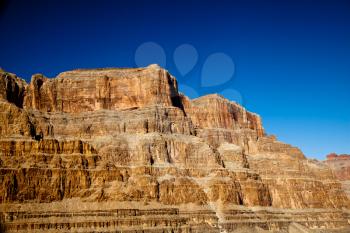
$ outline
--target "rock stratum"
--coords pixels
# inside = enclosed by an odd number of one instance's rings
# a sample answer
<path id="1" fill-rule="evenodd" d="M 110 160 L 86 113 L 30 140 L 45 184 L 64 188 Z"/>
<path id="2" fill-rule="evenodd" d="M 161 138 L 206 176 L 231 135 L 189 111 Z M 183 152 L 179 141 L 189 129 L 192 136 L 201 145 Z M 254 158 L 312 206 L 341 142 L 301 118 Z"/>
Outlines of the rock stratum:
<path id="1" fill-rule="evenodd" d="M 346 154 L 336 155 L 338 154 L 333 153 L 328 155 L 327 154 L 327 159 L 325 162 L 333 171 L 335 176 L 340 180 L 343 186 L 343 188 L 346 192 L 349 197 L 350 197 L 350 155 Z"/>
<path id="2" fill-rule="evenodd" d="M 155 64 L 145 68 L 114 68 L 77 70 L 60 73 L 56 78 L 49 79 L 40 74 L 33 75 L 29 84 L 15 75 L 4 71 L 0 72 L 0 197 L 1 227 L 3 232 L 237 232 L 241 230 L 245 232 L 314 232 L 318 229 L 328 229 L 323 232 L 346 232 L 349 228 L 349 199 L 327 164 L 306 158 L 298 148 L 288 145 L 265 133 L 259 116 L 218 95 L 208 95 L 192 100 L 179 93 L 176 79 L 165 70 Z"/>

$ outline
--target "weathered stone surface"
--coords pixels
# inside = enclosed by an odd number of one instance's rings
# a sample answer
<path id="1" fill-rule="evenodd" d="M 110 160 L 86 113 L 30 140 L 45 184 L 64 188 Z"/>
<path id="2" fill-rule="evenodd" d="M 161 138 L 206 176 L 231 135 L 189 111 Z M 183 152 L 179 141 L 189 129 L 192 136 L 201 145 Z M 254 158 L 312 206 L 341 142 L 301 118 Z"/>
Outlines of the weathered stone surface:
<path id="1" fill-rule="evenodd" d="M 171 106 L 177 106 L 181 107 L 178 98 L 177 82 L 170 74 L 156 65 L 152 65 L 145 69 L 112 69 L 79 70 L 64 72 L 60 74 L 54 79 L 49 79 L 39 74 L 33 76 L 30 84 L 27 89 L 27 93 L 24 100 L 24 104 L 25 108 L 30 108 L 48 112 L 62 112 L 75 113 L 105 109 L 113 110 L 122 109 L 135 108 L 154 105 Z"/>
<path id="2" fill-rule="evenodd" d="M 25 89 L 27 85 L 24 80 L 20 79 L 16 75 L 0 70 L 0 101 L 4 101 L 4 100 L 14 104 L 19 107 L 22 107 L 24 97 Z"/>
<path id="3" fill-rule="evenodd" d="M 257 136 L 264 136 L 264 130 L 259 116 L 253 113 L 248 112 L 241 106 L 233 102 L 230 102 L 226 99 L 219 95 L 214 95 L 209 95 L 195 99 L 191 103 L 190 107 L 186 107 L 186 111 L 189 115 L 195 126 L 199 128 L 219 128 L 236 130 L 243 129 L 251 129 L 257 132 Z"/>
<path id="4" fill-rule="evenodd" d="M 32 122 L 29 114 L 24 110 L 15 106 L 14 104 L 4 101 L 0 101 L 0 138 L 11 137 L 23 137 L 21 136 L 30 137 L 36 135 L 35 126 Z"/>
<path id="5" fill-rule="evenodd" d="M 350 180 L 350 155 L 344 154 L 339 155 L 332 153 L 334 154 L 331 154 L 327 155 L 327 159 L 325 162 L 326 164 L 330 166 L 330 167 L 334 172 L 336 177 L 340 180 L 345 181 Z"/>
<path id="6" fill-rule="evenodd" d="M 258 233 L 265 230 L 283 231 L 303 229 L 296 224 L 289 226 L 292 221 L 305 227 L 334 229 L 349 227 L 349 200 L 329 166 L 321 162 L 307 159 L 298 148 L 281 142 L 265 133 L 259 116 L 218 95 L 210 95 L 191 100 L 178 92 L 176 80 L 165 70 L 155 64 L 145 68 L 115 68 L 67 71 L 51 79 L 38 74 L 33 76 L 29 85 L 13 74 L 0 71 L 0 213 L 1 225 L 7 232 L 56 232 L 60 231 L 83 232 L 99 231 L 128 232 L 140 231 L 149 232 L 230 232 L 241 229 L 255 229 Z"/>
<path id="7" fill-rule="evenodd" d="M 332 170 L 335 176 L 341 181 L 343 189 L 344 189 L 348 196 L 349 198 L 350 196 L 350 155 L 346 154 L 336 155 L 338 154 L 333 153 L 328 155 L 327 154 L 327 159 L 325 162 Z"/>

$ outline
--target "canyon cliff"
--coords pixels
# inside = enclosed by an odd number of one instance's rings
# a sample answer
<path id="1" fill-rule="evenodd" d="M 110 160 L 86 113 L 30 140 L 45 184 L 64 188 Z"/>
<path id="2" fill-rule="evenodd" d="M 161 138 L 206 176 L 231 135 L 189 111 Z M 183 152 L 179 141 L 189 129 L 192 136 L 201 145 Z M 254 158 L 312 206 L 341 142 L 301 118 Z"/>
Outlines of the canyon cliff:
<path id="1" fill-rule="evenodd" d="M 346 192 L 349 197 L 350 197 L 350 155 L 346 154 L 342 154 L 338 155 L 334 153 L 330 153 L 332 154 L 327 155 L 327 159 L 325 162 L 332 170 L 333 171 L 335 176 L 339 179 L 343 186 L 343 188 Z"/>
<path id="2" fill-rule="evenodd" d="M 307 159 L 299 149 L 279 141 L 275 137 L 265 133 L 260 117 L 237 104 L 215 94 L 205 96 L 191 100 L 179 92 L 176 79 L 165 70 L 155 64 L 144 68 L 122 68 L 84 69 L 64 72 L 52 79 L 39 74 L 33 75 L 29 84 L 12 73 L 0 71 L 0 207 L 3 229 L 8 232 L 230 232 L 246 227 L 253 229 L 287 232 L 302 228 L 327 229 L 349 229 L 349 199 L 328 164 Z"/>

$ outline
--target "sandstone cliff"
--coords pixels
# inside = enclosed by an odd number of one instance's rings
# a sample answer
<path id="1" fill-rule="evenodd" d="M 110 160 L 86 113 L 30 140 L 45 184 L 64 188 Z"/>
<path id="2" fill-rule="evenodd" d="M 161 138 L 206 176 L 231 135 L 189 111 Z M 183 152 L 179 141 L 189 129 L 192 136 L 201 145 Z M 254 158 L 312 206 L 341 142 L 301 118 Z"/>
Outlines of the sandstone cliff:
<path id="1" fill-rule="evenodd" d="M 350 155 L 344 154 L 338 155 L 334 153 L 327 155 L 327 159 L 325 162 L 332 170 L 333 171 L 335 176 L 340 180 L 342 184 L 344 189 L 349 197 L 350 197 Z"/>
<path id="2" fill-rule="evenodd" d="M 39 74 L 33 76 L 30 84 L 10 73 L 0 72 L 0 208 L 6 232 L 41 232 L 54 231 L 89 232 L 93 231 L 196 232 L 229 232 L 241 227 L 258 227 L 268 230 L 287 230 L 291 221 L 312 228 L 349 228 L 348 218 L 349 199 L 327 165 L 306 158 L 299 149 L 281 142 L 265 133 L 259 116 L 218 95 L 210 95 L 191 100 L 178 91 L 176 79 L 165 70 L 154 64 L 145 68 L 114 68 L 70 71 L 62 73 L 51 79 Z"/>

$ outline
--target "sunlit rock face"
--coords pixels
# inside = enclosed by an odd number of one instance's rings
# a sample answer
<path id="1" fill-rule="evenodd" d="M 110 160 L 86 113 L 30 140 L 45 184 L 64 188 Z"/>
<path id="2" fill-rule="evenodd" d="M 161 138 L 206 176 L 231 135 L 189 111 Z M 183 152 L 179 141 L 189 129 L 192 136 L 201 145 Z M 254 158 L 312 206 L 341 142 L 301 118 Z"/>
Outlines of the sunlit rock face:
<path id="1" fill-rule="evenodd" d="M 176 80 L 167 72 L 157 66 L 151 66 L 146 69 L 110 69 L 80 70 L 64 72 L 60 74 L 54 79 L 49 79 L 39 74 L 33 76 L 30 84 L 26 89 L 26 94 L 24 100 L 24 104 L 25 108 L 31 108 L 47 112 L 58 112 L 77 113 L 104 109 L 111 110 L 117 110 L 157 105 L 166 106 L 176 106 L 177 88 Z"/>
<path id="2" fill-rule="evenodd" d="M 346 192 L 349 198 L 350 196 L 350 155 L 346 154 L 342 154 L 338 155 L 334 153 L 327 155 L 327 157 L 326 161 L 324 161 L 332 170 L 335 176 L 341 181 L 343 188 Z"/>
<path id="3" fill-rule="evenodd" d="M 259 116 L 218 95 L 210 95 L 191 100 L 178 92 L 176 79 L 165 70 L 155 64 L 145 68 L 114 68 L 67 71 L 51 79 L 38 74 L 33 76 L 29 84 L 13 74 L 0 71 L 0 196 L 1 226 L 8 232 L 45 232 L 49 231 L 94 232 L 137 231 L 156 232 L 229 232 L 244 227 L 269 230 L 286 231 L 296 225 L 288 226 L 292 222 L 311 228 L 323 228 L 332 229 L 349 227 L 348 217 L 349 200 L 329 166 L 324 163 L 307 159 L 298 148 L 283 143 L 265 133 Z"/>

